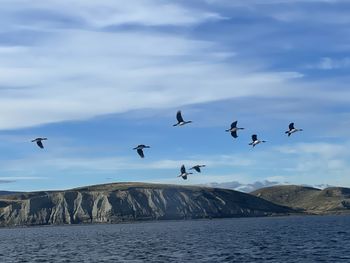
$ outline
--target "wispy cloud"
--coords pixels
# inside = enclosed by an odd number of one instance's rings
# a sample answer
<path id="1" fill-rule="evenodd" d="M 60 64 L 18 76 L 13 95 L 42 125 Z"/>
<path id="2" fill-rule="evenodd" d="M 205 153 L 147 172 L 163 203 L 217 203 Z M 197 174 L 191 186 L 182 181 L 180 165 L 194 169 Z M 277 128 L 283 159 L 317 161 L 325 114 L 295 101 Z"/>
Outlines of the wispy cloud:
<path id="1" fill-rule="evenodd" d="M 16 180 L 10 180 L 4 179 L 0 179 L 0 184 L 6 184 L 16 182 Z"/>
<path id="2" fill-rule="evenodd" d="M 244 178 L 245 176 L 244 174 L 240 174 L 236 173 L 236 174 L 223 175 L 207 174 L 202 174 L 199 176 L 196 174 L 192 175 L 189 180 L 183 180 L 180 178 L 174 177 L 170 177 L 157 179 L 153 179 L 152 182 L 161 183 L 176 184 L 187 185 L 191 185 L 208 184 L 215 181 L 216 182 L 221 183 L 229 181 L 231 181 L 235 179 L 239 180 Z"/>
<path id="3" fill-rule="evenodd" d="M 330 70 L 341 69 L 350 67 L 350 58 L 348 57 L 343 58 L 339 59 L 336 59 L 328 57 L 322 57 L 319 62 L 313 65 L 308 65 L 307 68 L 313 68 L 325 70 Z"/>
<path id="4" fill-rule="evenodd" d="M 29 158 L 13 160 L 2 162 L 3 170 L 20 171 L 35 170 L 39 168 L 45 169 L 57 169 L 62 171 L 68 169 L 75 169 L 93 171 L 104 171 L 111 170 L 109 171 L 130 170 L 142 170 L 146 172 L 150 170 L 168 170 L 170 169 L 179 170 L 181 165 L 184 164 L 189 168 L 193 165 L 200 164 L 204 164 L 208 167 L 212 168 L 219 167 L 243 167 L 251 165 L 253 161 L 233 155 L 232 156 L 226 155 L 211 156 L 183 159 L 163 159 L 155 161 L 145 162 L 147 163 L 136 161 L 133 159 L 125 157 L 87 157 L 83 158 L 75 157 L 60 157 L 51 154 L 44 157 L 40 156 L 40 162 L 37 161 L 37 156 Z M 23 178 L 37 178 L 35 177 L 20 177 Z"/>
<path id="5" fill-rule="evenodd" d="M 306 179 L 310 181 L 316 181 L 324 183 L 330 183 L 336 185 L 347 184 L 350 182 L 346 176 L 350 172 L 350 168 L 349 164 L 350 160 L 350 156 L 347 150 L 349 142 L 346 142 L 342 144 L 334 143 L 317 142 L 313 143 L 299 143 L 295 145 L 287 145 L 276 147 L 278 152 L 289 155 L 289 164 L 290 168 L 288 169 L 290 173 L 305 177 L 304 180 Z M 332 174 L 332 179 L 328 177 Z"/>
<path id="6" fill-rule="evenodd" d="M 132 33 L 102 33 L 77 31 L 63 34 L 48 45 L 34 48 L 12 60 L 21 61 L 20 65 L 8 66 L 10 60 L 0 62 L 0 85 L 4 87 L 24 87 L 21 89 L 1 90 L 0 109 L 13 114 L 0 116 L 0 128 L 17 128 L 67 120 L 84 119 L 104 114 L 125 112 L 129 110 L 146 108 L 151 105 L 154 109 L 196 103 L 200 103 L 236 97 L 258 95 L 266 96 L 282 94 L 288 92 L 287 81 L 301 75 L 297 73 L 242 72 L 238 69 L 224 64 L 211 56 L 206 48 L 214 43 L 190 40 L 180 37 L 154 34 Z M 201 93 L 196 91 L 192 86 L 201 86 Z M 242 87 L 239 89 L 232 89 L 232 85 Z M 284 90 L 279 89 L 282 84 L 286 86 Z M 24 67 L 28 63 L 32 67 Z M 102 48 L 101 41 L 105 44 Z"/>
<path id="7" fill-rule="evenodd" d="M 316 154 L 320 156 L 328 158 L 337 157 L 342 157 L 348 155 L 347 146 L 348 145 L 331 143 L 321 142 L 317 142 L 313 143 L 298 143 L 294 145 L 291 145 L 279 146 L 275 148 L 282 153 L 293 154 Z"/>
<path id="8" fill-rule="evenodd" d="M 204 164 L 208 167 L 242 167 L 252 165 L 254 161 L 244 158 L 237 155 L 210 155 L 208 156 L 197 156 L 190 159 L 185 159 L 179 160 L 181 159 L 171 160 L 162 160 L 156 161 L 150 164 L 148 168 L 157 169 L 163 169 L 178 168 L 180 164 L 185 164 L 188 166 L 199 164 Z"/>
<path id="9" fill-rule="evenodd" d="M 25 180 L 44 180 L 48 178 L 46 177 L 28 176 L 8 176 L 6 177 L 0 177 L 0 184 L 3 184 L 14 183 L 18 181 Z"/>
<path id="10" fill-rule="evenodd" d="M 253 191 L 259 189 L 266 187 L 284 184 L 287 184 L 280 181 L 274 181 L 265 180 L 261 181 L 258 181 L 250 183 L 243 183 L 238 181 L 224 182 L 220 183 L 214 182 L 203 184 L 206 186 L 218 188 L 230 189 L 244 192 L 248 192 L 248 193 Z"/>
<path id="11" fill-rule="evenodd" d="M 103 27 L 116 25 L 135 24 L 149 26 L 180 25 L 196 24 L 206 20 L 223 19 L 220 15 L 214 12 L 192 8 L 168 1 L 149 0 L 128 2 L 120 1 L 103 0 L 98 2 L 89 0 L 85 1 L 76 1 L 72 2 L 64 0 L 63 1 L 51 0 L 47 2 L 38 3 L 25 0 L 20 0 L 8 1 L 6 0 L 2 2 L 2 10 L 8 14 L 15 14 L 20 13 L 30 21 L 32 25 L 60 26 L 64 25 L 68 21 L 71 25 L 83 23 L 96 27 Z M 46 14 L 51 14 L 50 18 Z M 23 20 L 18 21 L 23 22 Z"/>
<path id="12" fill-rule="evenodd" d="M 13 3 L 5 2 L 4 7 L 0 12 L 13 14 L 11 24 L 25 26 L 34 25 L 32 29 L 18 29 L 11 26 L 14 43 L 1 46 L 5 54 L 0 55 L 0 110 L 12 113 L 0 116 L 0 129 L 13 129 L 63 121 L 87 119 L 99 115 L 124 112 L 151 107 L 155 109 L 176 107 L 184 105 L 250 96 L 259 97 L 275 97 L 300 96 L 299 90 L 308 83 L 303 82 L 303 74 L 296 71 L 277 71 L 254 67 L 254 63 L 247 64 L 240 59 L 233 63 L 228 61 L 236 51 L 231 49 L 228 53 L 226 46 L 217 42 L 189 37 L 182 33 L 158 31 L 148 31 L 138 28 L 114 30 L 102 30 L 100 28 L 115 24 L 134 23 L 149 25 L 189 24 L 205 22 L 209 18 L 220 18 L 219 14 L 199 9 L 193 13 L 193 7 L 171 3 L 161 4 L 156 1 L 140 2 L 122 5 L 111 1 L 94 2 L 90 1 L 71 4 L 64 1 L 55 1 L 41 5 L 22 0 Z M 63 27 L 53 23 L 49 26 L 43 25 L 38 12 L 49 9 L 58 16 L 45 16 L 45 19 L 59 19 L 68 26 Z M 65 22 L 72 13 L 80 20 L 90 22 L 100 29 L 81 23 Z M 36 36 L 33 43 L 21 37 L 22 30 Z M 17 14 L 27 13 L 31 22 L 24 24 Z"/>

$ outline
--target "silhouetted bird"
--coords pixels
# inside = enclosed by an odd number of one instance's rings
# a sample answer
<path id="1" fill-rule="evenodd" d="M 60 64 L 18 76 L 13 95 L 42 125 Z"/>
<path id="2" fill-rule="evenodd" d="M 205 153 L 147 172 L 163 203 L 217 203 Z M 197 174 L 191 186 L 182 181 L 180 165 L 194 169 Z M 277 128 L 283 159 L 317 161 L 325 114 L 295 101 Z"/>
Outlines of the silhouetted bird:
<path id="1" fill-rule="evenodd" d="M 264 143 L 267 142 L 263 140 L 259 140 L 258 141 L 257 136 L 258 135 L 254 134 L 252 136 L 252 142 L 248 144 L 251 145 L 254 147 L 258 144 L 260 143 Z"/>
<path id="2" fill-rule="evenodd" d="M 141 158 L 145 158 L 144 157 L 143 149 L 148 148 L 150 148 L 150 146 L 147 146 L 142 144 L 140 145 L 136 146 L 138 147 L 133 148 L 133 150 L 137 150 L 137 152 Z"/>
<path id="3" fill-rule="evenodd" d="M 193 173 L 190 173 L 186 172 L 186 170 L 184 165 L 182 165 L 180 169 L 181 174 L 177 176 L 180 177 L 181 177 L 185 180 L 187 180 L 187 176 Z"/>
<path id="4" fill-rule="evenodd" d="M 235 121 L 231 124 L 231 128 L 226 130 L 226 132 L 231 132 L 231 136 L 235 138 L 237 138 L 238 137 L 237 132 L 238 130 L 242 130 L 245 128 L 238 128 L 237 125 L 237 121 Z"/>
<path id="5" fill-rule="evenodd" d="M 43 149 L 44 147 L 42 142 L 43 140 L 47 140 L 47 138 L 37 138 L 33 140 L 32 141 L 32 142 L 36 142 L 39 147 Z"/>
<path id="6" fill-rule="evenodd" d="M 288 134 L 288 137 L 292 134 L 299 131 L 303 131 L 303 129 L 298 129 L 294 127 L 294 123 L 290 123 L 289 126 L 289 130 L 284 133 Z"/>
<path id="7" fill-rule="evenodd" d="M 199 173 L 201 173 L 201 169 L 200 168 L 207 166 L 205 165 L 196 165 L 192 167 L 188 170 L 190 170 L 194 169 L 195 170 Z"/>
<path id="8" fill-rule="evenodd" d="M 184 121 L 183 117 L 182 116 L 180 109 L 177 113 L 176 118 L 178 122 L 179 123 L 177 123 L 172 126 L 182 126 L 189 123 L 192 123 L 192 121 Z"/>

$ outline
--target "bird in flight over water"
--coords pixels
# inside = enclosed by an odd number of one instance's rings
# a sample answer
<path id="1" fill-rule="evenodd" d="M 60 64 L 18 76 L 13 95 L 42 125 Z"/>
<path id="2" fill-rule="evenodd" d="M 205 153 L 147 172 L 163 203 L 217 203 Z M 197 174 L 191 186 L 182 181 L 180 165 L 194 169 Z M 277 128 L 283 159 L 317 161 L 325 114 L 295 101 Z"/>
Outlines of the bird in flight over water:
<path id="1" fill-rule="evenodd" d="M 288 134 L 288 137 L 292 134 L 299 131 L 303 131 L 303 129 L 299 129 L 294 127 L 294 123 L 290 123 L 289 126 L 289 130 L 284 133 Z"/>
<path id="2" fill-rule="evenodd" d="M 144 158 L 144 154 L 143 149 L 148 148 L 150 148 L 150 146 L 147 146 L 143 144 L 139 145 L 137 147 L 133 148 L 133 150 L 137 150 L 137 152 L 141 158 Z"/>
<path id="3" fill-rule="evenodd" d="M 237 132 L 238 130 L 242 130 L 245 128 L 238 128 L 237 125 L 237 121 L 235 121 L 231 124 L 231 128 L 226 130 L 226 132 L 230 132 L 232 137 L 235 138 L 237 138 L 238 137 Z"/>
<path id="4" fill-rule="evenodd" d="M 188 170 L 190 170 L 194 169 L 195 170 L 199 173 L 201 173 L 201 169 L 200 168 L 207 166 L 205 165 L 196 165 L 192 167 Z"/>
<path id="5" fill-rule="evenodd" d="M 185 180 L 187 180 L 187 176 L 193 173 L 190 173 L 186 172 L 186 170 L 184 165 L 182 165 L 180 169 L 181 174 L 177 176 L 180 177 L 181 177 Z"/>
<path id="6" fill-rule="evenodd" d="M 251 145 L 254 147 L 258 144 L 260 143 L 264 143 L 267 141 L 261 140 L 258 139 L 256 134 L 253 134 L 252 137 L 252 142 L 248 144 Z"/>
<path id="7" fill-rule="evenodd" d="M 47 138 L 37 138 L 33 140 L 32 141 L 32 142 L 36 142 L 39 147 L 43 149 L 44 147 L 42 142 L 43 140 L 47 140 Z"/>
<path id="8" fill-rule="evenodd" d="M 192 121 L 184 121 L 184 119 L 183 119 L 181 111 L 179 110 L 176 115 L 176 120 L 177 118 L 178 123 L 177 123 L 172 126 L 182 126 L 186 124 L 192 123 Z"/>

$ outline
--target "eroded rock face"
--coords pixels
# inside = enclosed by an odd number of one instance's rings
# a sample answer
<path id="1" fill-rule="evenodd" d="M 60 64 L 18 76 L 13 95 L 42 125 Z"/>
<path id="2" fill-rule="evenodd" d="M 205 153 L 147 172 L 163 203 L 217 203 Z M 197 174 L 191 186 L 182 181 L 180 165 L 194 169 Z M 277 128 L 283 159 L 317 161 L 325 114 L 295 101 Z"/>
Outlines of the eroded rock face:
<path id="1" fill-rule="evenodd" d="M 28 225 L 63 224 L 94 223 L 101 223 L 144 220 L 207 218 L 266 216 L 274 214 L 286 214 L 294 211 L 292 209 L 277 205 L 248 194 L 230 190 L 195 187 L 185 187 L 164 185 L 142 184 L 110 184 L 70 190 L 53 192 L 38 192 L 7 196 L 0 197 L 0 226 Z"/>

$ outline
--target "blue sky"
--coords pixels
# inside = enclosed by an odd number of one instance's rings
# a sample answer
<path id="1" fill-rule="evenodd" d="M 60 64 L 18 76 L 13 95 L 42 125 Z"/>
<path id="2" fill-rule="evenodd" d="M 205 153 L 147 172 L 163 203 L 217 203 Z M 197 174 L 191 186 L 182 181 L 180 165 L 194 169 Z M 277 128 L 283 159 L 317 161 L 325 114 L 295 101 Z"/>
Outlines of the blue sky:
<path id="1" fill-rule="evenodd" d="M 147 0 L 127 2 L 110 0 L 94 1 L 57 1 L 2 0 L 0 17 L 0 190 L 17 190 L 65 189 L 84 185 L 122 181 L 134 181 L 191 184 L 238 181 L 244 183 L 267 180 L 295 184 L 330 184 L 350 187 L 350 155 L 349 151 L 350 105 L 349 75 L 350 63 L 350 2 L 338 0 L 235 0 L 170 1 Z M 181 165 L 191 166 L 198 163 L 208 165 L 201 175 L 195 174 L 186 181 L 176 178 Z M 233 120 L 238 120 L 240 126 L 246 128 L 235 141 L 225 131 Z M 173 126 L 177 109 L 182 109 L 185 119 L 194 120 L 193 124 L 179 128 Z M 290 121 L 305 130 L 288 138 L 284 133 Z M 132 149 L 139 144 L 149 144 L 152 148 L 145 151 L 146 159 L 140 159 Z M 252 149 L 248 145 L 253 133 L 269 142 Z M 38 136 L 48 137 L 43 151 L 29 141 Z"/>

